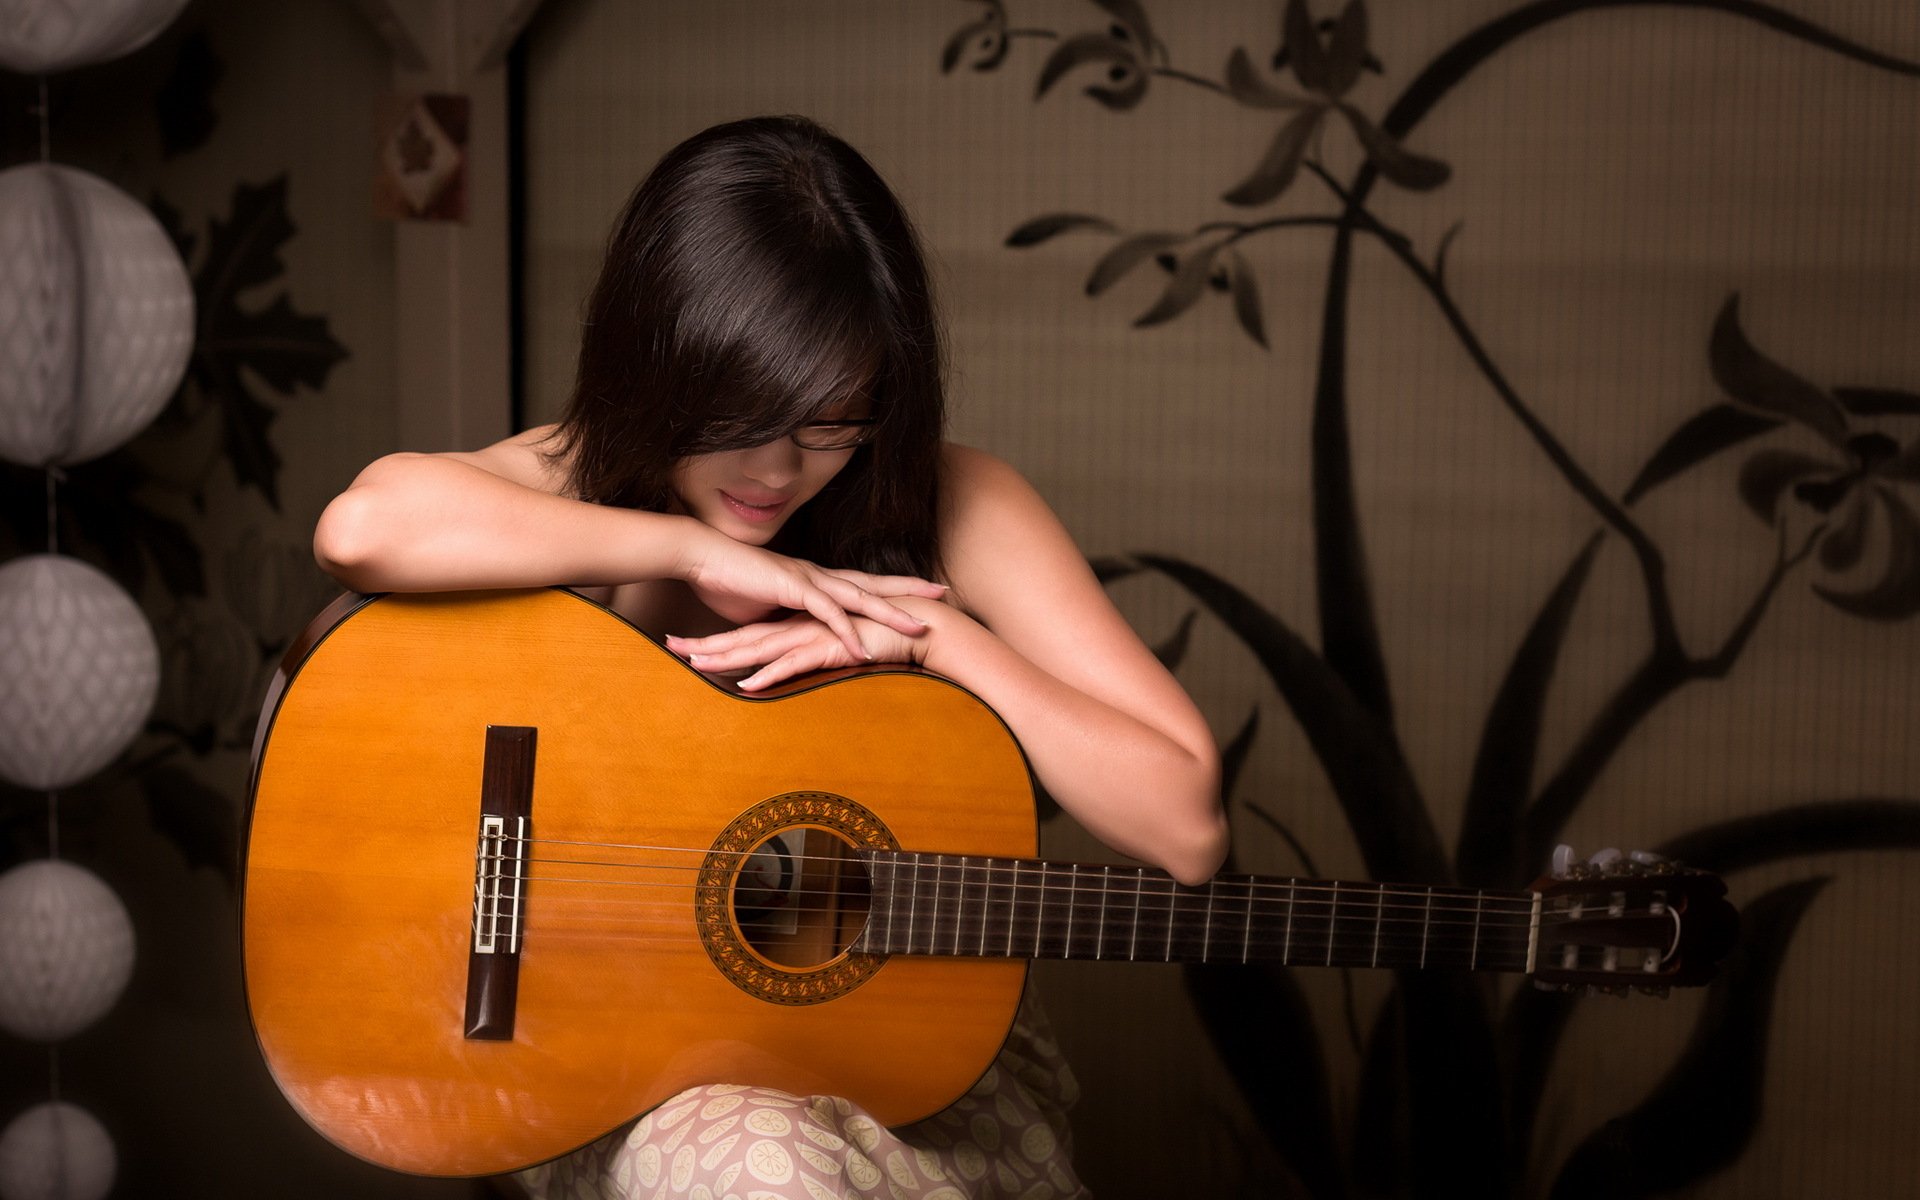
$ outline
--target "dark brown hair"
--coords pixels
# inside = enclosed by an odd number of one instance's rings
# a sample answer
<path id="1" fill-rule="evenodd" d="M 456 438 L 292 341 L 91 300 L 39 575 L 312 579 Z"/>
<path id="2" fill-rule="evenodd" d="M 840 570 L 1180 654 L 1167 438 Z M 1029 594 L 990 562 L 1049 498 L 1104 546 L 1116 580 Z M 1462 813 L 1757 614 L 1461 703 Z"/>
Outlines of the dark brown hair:
<path id="1" fill-rule="evenodd" d="M 570 455 L 573 493 L 588 501 L 661 511 L 672 505 L 671 470 L 685 457 L 766 443 L 864 389 L 871 397 L 877 432 L 818 495 L 791 518 L 776 544 L 782 551 L 833 566 L 929 576 L 938 570 L 938 470 L 944 422 L 942 345 L 919 241 L 901 205 L 868 162 L 846 143 L 805 118 L 775 116 L 722 124 L 695 135 L 671 150 L 635 190 L 613 229 L 598 281 L 588 299 L 575 389 L 558 431 L 557 455 Z"/>

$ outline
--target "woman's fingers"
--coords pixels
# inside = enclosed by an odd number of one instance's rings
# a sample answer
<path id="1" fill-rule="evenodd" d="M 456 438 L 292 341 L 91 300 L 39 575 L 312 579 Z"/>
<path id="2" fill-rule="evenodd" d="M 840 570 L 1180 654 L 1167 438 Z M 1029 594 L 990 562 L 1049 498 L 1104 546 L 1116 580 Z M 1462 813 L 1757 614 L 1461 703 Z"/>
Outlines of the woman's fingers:
<path id="1" fill-rule="evenodd" d="M 915 576 L 897 575 L 875 575 L 851 570 L 829 569 L 828 573 L 852 583 L 865 591 L 882 597 L 905 596 L 919 596 L 936 599 L 944 597 L 949 589 L 944 585 Z"/>
<path id="2" fill-rule="evenodd" d="M 884 596 L 846 578 L 833 577 L 825 586 L 831 589 L 832 597 L 848 612 L 869 618 L 907 635 L 913 636 L 924 632 L 927 627 L 925 623 L 892 603 Z"/>

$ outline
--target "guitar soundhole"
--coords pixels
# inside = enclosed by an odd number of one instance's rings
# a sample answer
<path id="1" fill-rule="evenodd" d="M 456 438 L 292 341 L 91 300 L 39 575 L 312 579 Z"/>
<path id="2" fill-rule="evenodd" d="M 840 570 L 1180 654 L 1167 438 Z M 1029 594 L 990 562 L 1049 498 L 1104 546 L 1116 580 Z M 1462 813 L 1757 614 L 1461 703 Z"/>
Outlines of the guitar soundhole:
<path id="1" fill-rule="evenodd" d="M 898 850 L 898 843 L 874 813 L 847 797 L 820 791 L 795 791 L 774 796 L 748 807 L 715 840 L 701 868 L 695 891 L 696 920 L 710 961 L 729 981 L 750 995 L 777 1005 L 812 1005 L 843 996 L 876 974 L 885 958 L 853 948 L 864 925 L 870 900 L 869 879 L 859 851 Z"/>
<path id="2" fill-rule="evenodd" d="M 871 891 L 866 869 L 849 842 L 831 831 L 816 827 L 797 827 L 777 831 L 749 851 L 734 882 L 732 901 L 735 920 L 743 938 L 756 954 L 777 967 L 803 969 L 824 965 L 841 956 L 861 933 L 869 912 Z"/>

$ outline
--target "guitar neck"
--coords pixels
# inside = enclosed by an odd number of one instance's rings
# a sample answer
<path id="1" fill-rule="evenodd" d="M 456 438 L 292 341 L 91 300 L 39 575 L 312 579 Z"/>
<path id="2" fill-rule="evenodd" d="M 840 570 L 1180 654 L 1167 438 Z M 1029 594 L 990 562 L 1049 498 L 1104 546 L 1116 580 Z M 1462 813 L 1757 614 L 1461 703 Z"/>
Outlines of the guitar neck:
<path id="1" fill-rule="evenodd" d="M 1220 875 L 1202 887 L 1185 887 L 1164 873 L 1144 868 L 872 850 L 866 854 L 872 891 L 869 921 L 853 950 L 881 954 L 1215 963 L 1269 962 L 1282 965 L 1530 971 L 1539 924 L 1539 897 L 1533 892 L 1234 875 Z"/>

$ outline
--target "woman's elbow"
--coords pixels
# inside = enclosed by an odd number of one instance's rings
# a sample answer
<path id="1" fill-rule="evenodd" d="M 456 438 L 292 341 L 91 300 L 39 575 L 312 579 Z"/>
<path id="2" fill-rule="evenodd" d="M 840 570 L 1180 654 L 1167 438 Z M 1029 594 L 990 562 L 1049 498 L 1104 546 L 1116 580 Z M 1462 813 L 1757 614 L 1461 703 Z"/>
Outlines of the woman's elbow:
<path id="1" fill-rule="evenodd" d="M 1177 837 L 1170 840 L 1161 866 L 1180 883 L 1187 886 L 1201 886 L 1211 879 L 1224 862 L 1229 849 L 1230 831 L 1224 812 L 1216 802 L 1208 805 L 1203 813 L 1182 823 Z"/>
<path id="2" fill-rule="evenodd" d="M 316 525 L 313 541 L 314 558 L 321 569 L 345 586 L 356 591 L 379 591 L 372 578 L 378 555 L 376 543 L 377 520 L 369 510 L 364 491 L 348 490 L 329 503 Z"/>

